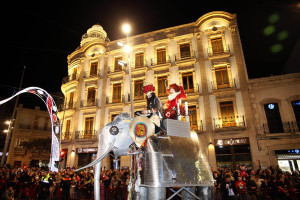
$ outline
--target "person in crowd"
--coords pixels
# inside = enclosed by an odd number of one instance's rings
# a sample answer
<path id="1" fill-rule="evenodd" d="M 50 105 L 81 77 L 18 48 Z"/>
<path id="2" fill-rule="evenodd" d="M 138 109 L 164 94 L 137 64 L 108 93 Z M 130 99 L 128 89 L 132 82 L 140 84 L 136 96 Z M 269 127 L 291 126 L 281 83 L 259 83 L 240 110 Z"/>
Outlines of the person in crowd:
<path id="1" fill-rule="evenodd" d="M 222 196 L 224 199 L 225 200 L 234 200 L 236 199 L 237 191 L 234 181 L 231 179 L 231 175 L 230 174 L 226 174 L 225 176 L 225 180 L 222 181 L 220 187 L 220 191 L 221 189 Z"/>

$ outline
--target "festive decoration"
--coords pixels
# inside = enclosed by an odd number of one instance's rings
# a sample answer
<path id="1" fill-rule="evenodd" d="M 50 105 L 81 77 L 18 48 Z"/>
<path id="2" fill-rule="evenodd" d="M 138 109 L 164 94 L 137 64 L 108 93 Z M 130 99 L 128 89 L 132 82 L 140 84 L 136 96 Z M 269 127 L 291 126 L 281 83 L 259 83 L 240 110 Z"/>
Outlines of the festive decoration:
<path id="1" fill-rule="evenodd" d="M 143 88 L 143 91 L 145 94 L 152 91 L 153 93 L 155 91 L 155 87 L 151 84 L 147 85 L 146 84 Z"/>
<path id="2" fill-rule="evenodd" d="M 57 117 L 57 111 L 58 111 L 55 103 L 52 97 L 44 90 L 40 88 L 36 87 L 28 87 L 18 92 L 14 95 L 9 98 L 0 101 L 0 105 L 5 103 L 9 101 L 18 95 L 24 93 L 30 93 L 34 94 L 43 100 L 48 110 L 49 115 L 51 120 L 52 128 L 52 136 L 51 149 L 50 166 L 50 170 L 53 171 L 58 172 L 58 170 L 57 166 L 55 162 L 59 162 L 59 144 L 57 136 L 59 135 L 60 131 L 60 123 L 58 118 Z"/>

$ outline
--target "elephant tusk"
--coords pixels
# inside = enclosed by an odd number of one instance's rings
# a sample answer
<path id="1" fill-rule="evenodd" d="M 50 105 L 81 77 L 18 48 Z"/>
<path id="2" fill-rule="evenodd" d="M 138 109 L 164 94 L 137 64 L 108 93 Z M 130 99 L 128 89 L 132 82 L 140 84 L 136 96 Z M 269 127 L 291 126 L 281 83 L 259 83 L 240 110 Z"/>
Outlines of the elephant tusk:
<path id="1" fill-rule="evenodd" d="M 95 165 L 99 162 L 104 158 L 105 158 L 108 153 L 113 149 L 114 145 L 116 139 L 114 137 L 113 140 L 111 144 L 105 153 L 104 154 L 103 153 L 101 157 L 97 158 L 89 164 L 83 167 L 76 170 L 74 171 L 77 172 L 83 169 L 94 166 Z"/>

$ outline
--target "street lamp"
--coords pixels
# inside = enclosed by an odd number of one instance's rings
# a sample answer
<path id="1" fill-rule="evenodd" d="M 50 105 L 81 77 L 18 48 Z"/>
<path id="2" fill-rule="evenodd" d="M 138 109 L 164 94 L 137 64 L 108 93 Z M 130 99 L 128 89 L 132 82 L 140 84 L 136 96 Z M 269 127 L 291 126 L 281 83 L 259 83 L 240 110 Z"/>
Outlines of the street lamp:
<path id="1" fill-rule="evenodd" d="M 126 42 L 125 46 L 122 42 L 117 42 L 118 45 L 123 47 L 124 46 L 123 50 L 127 53 L 128 57 L 128 58 L 127 62 L 122 61 L 118 61 L 119 64 L 123 66 L 125 66 L 127 63 L 128 69 L 129 78 L 130 86 L 130 94 L 131 112 L 131 116 L 133 119 L 134 115 L 133 99 L 132 82 L 131 70 L 130 61 L 130 53 L 132 49 L 130 45 L 129 44 L 129 34 L 131 29 L 129 24 L 124 24 L 122 27 L 123 31 L 126 35 Z"/>

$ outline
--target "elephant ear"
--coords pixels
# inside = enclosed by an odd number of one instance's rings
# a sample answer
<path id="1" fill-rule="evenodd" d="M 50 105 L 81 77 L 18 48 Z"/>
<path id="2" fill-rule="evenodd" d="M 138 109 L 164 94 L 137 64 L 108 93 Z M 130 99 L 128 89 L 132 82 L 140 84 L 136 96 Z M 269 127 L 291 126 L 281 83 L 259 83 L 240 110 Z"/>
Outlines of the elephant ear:
<path id="1" fill-rule="evenodd" d="M 138 147 L 142 147 L 141 146 L 147 138 L 155 134 L 155 126 L 154 124 L 149 118 L 141 116 L 137 116 L 139 117 L 135 117 L 131 123 L 129 129 L 130 135 L 132 139 Z"/>

